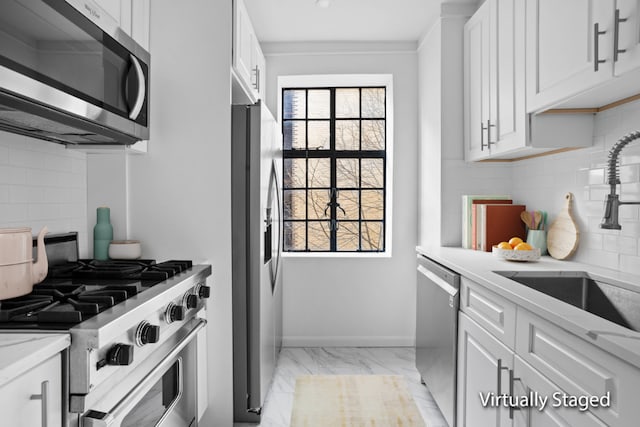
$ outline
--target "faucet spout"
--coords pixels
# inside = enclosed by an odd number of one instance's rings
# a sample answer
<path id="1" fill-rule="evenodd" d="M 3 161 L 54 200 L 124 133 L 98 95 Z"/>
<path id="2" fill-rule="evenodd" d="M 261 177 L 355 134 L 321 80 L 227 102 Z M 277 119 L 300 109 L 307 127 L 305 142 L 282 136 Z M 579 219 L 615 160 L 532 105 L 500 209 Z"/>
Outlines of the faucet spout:
<path id="1" fill-rule="evenodd" d="M 608 183 L 610 186 L 610 194 L 608 194 L 605 203 L 605 214 L 599 228 L 620 230 L 621 227 L 618 221 L 618 209 L 621 204 L 640 204 L 640 201 L 636 202 L 621 202 L 616 192 L 616 185 L 620 184 L 619 173 L 619 163 L 618 158 L 623 148 L 636 139 L 640 138 L 640 131 L 635 131 L 621 138 L 611 149 L 609 153 L 608 168 Z"/>
<path id="2" fill-rule="evenodd" d="M 619 225 L 618 220 L 619 196 L 616 194 L 608 194 L 605 204 L 605 211 L 604 216 L 599 228 L 606 229 L 611 229 L 620 230 L 621 226 Z"/>

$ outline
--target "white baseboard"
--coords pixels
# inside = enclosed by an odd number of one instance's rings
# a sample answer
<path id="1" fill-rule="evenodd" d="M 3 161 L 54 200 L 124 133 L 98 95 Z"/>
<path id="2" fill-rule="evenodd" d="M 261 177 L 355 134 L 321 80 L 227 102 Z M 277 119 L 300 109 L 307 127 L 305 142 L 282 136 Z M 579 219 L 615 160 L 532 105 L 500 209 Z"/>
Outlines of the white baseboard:
<path id="1" fill-rule="evenodd" d="M 283 336 L 283 346 L 286 347 L 415 347 L 415 337 L 389 336 L 336 336 L 332 337 L 328 336 L 315 337 L 299 336 Z"/>

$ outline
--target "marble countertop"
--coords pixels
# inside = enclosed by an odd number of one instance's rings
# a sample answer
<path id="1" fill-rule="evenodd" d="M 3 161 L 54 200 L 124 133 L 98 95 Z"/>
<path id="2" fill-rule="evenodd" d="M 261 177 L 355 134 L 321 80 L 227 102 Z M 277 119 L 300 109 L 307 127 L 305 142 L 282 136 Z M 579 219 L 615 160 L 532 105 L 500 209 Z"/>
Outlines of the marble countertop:
<path id="1" fill-rule="evenodd" d="M 501 295 L 535 314 L 544 318 L 587 341 L 640 368 L 640 333 L 625 328 L 530 288 L 498 274 L 494 271 L 543 271 L 566 272 L 584 271 L 595 279 L 640 292 L 640 276 L 571 261 L 560 261 L 545 255 L 535 262 L 513 262 L 499 259 L 491 253 L 451 247 L 419 247 L 416 252 L 422 254 Z"/>
<path id="2" fill-rule="evenodd" d="M 33 333 L 7 332 L 5 333 L 0 333 L 0 387 L 22 374 L 53 355 L 63 350 L 69 346 L 71 340 L 69 334 L 59 333 Z"/>

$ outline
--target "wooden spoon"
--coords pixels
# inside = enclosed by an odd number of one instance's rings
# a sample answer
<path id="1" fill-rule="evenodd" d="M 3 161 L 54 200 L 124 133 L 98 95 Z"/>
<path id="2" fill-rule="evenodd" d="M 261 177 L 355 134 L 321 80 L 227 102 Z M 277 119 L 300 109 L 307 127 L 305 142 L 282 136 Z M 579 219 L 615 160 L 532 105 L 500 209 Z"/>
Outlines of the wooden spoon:
<path id="1" fill-rule="evenodd" d="M 528 227 L 530 227 L 532 223 L 532 218 L 530 212 L 526 211 L 522 211 L 520 215 L 521 219 L 525 224 Z"/>
<path id="2" fill-rule="evenodd" d="M 537 230 L 542 220 L 542 215 L 540 211 L 536 211 L 535 210 L 533 219 L 532 221 L 533 225 L 533 229 Z"/>

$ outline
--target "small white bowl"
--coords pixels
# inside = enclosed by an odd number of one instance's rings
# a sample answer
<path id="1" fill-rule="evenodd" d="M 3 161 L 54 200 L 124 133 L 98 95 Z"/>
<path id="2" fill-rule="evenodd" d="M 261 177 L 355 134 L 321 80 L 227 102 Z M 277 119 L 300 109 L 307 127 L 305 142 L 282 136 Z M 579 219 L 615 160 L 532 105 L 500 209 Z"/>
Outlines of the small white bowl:
<path id="1" fill-rule="evenodd" d="M 108 255 L 110 259 L 137 259 L 141 257 L 141 248 L 140 241 L 136 240 L 117 240 L 110 243 L 108 250 Z"/>
<path id="2" fill-rule="evenodd" d="M 534 248 L 531 250 L 511 250 L 498 248 L 497 246 L 492 246 L 492 252 L 496 257 L 507 260 L 512 261 L 518 261 L 523 262 L 532 261 L 536 261 L 541 257 L 541 252 L 539 248 Z"/>

